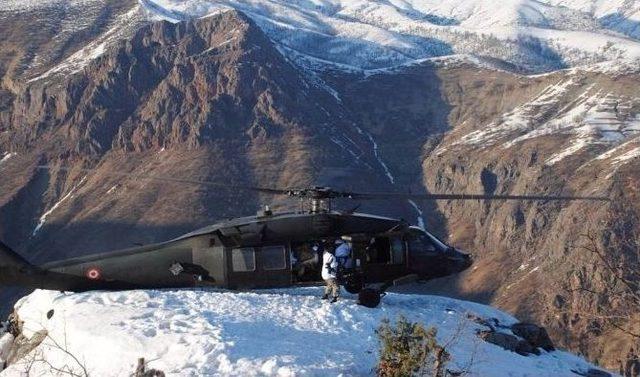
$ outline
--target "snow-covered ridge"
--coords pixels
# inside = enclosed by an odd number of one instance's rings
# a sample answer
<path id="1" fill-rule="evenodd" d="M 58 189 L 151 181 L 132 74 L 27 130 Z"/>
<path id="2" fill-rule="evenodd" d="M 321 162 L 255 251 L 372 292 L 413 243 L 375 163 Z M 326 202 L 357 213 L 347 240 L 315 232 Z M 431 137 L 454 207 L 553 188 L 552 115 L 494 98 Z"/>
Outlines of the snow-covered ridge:
<path id="1" fill-rule="evenodd" d="M 547 72 L 574 66 L 610 61 L 640 59 L 640 0 L 614 0 L 603 3 L 599 0 L 518 0 L 496 1 L 485 0 L 441 1 L 395 0 L 387 1 L 343 0 L 311 1 L 251 0 L 139 0 L 139 5 L 117 19 L 109 29 L 54 67 L 44 71 L 39 67 L 48 65 L 48 56 L 36 56 L 31 68 L 37 73 L 31 81 L 57 74 L 75 73 L 106 50 L 111 43 L 125 35 L 140 7 L 149 20 L 163 19 L 173 22 L 213 15 L 228 9 L 237 9 L 251 17 L 292 61 L 305 68 L 315 70 L 332 69 L 368 71 L 372 72 L 424 61 L 436 57 L 462 55 L 495 58 L 512 64 L 514 70 L 527 73 Z M 84 0 L 80 3 L 67 0 L 25 1 L 9 0 L 0 4 L 0 16 L 16 12 L 27 12 L 54 7 L 93 7 L 97 0 Z M 63 21 L 61 33 L 84 27 L 85 21 L 81 18 Z"/>
<path id="2" fill-rule="evenodd" d="M 44 328 L 50 336 L 32 354 L 38 354 L 56 368 L 65 365 L 78 368 L 78 363 L 70 358 L 69 354 L 75 355 L 91 375 L 108 376 L 130 375 L 134 370 L 137 358 L 144 357 L 150 362 L 149 367 L 159 369 L 172 376 L 216 375 L 221 376 L 241 375 L 245 376 L 372 375 L 377 358 L 378 346 L 375 330 L 383 318 L 394 320 L 401 314 L 411 320 L 437 327 L 439 340 L 443 343 L 453 339 L 448 347 L 453 357 L 449 369 L 467 369 L 471 358 L 470 376 L 559 376 L 572 375 L 571 370 L 584 372 L 593 366 L 580 358 L 562 351 L 544 352 L 538 356 L 522 356 L 481 340 L 474 334 L 482 326 L 468 318 L 467 314 L 498 319 L 501 324 L 509 325 L 516 322 L 515 318 L 488 306 L 442 297 L 391 293 L 385 297 L 380 308 L 370 309 L 358 306 L 349 295 L 335 304 L 320 300 L 321 288 L 313 287 L 239 293 L 207 290 L 167 290 L 65 294 L 48 291 L 36 291 L 16 304 L 20 318 L 25 321 L 23 333 L 28 336 Z M 25 362 L 12 365 L 0 376 L 19 376 Z M 32 375 L 46 375 L 49 365 L 37 362 L 31 366 Z M 69 355 L 53 345 L 53 340 L 64 346 Z"/>
<path id="3" fill-rule="evenodd" d="M 488 0 L 438 1 L 399 0 L 385 1 L 345 0 L 312 1 L 220 0 L 141 0 L 141 4 L 152 14 L 175 22 L 185 16 L 198 17 L 227 8 L 234 8 L 246 13 L 277 43 L 295 60 L 302 64 L 308 64 L 311 59 L 315 68 L 322 68 L 322 61 L 331 63 L 334 68 L 342 66 L 369 69 L 390 67 L 432 57 L 456 54 L 474 54 L 498 58 L 514 64 L 525 71 L 548 71 L 570 66 L 613 59 L 640 57 L 640 13 L 640 6 L 617 0 L 604 4 L 600 0 L 548 1 L 521 0 L 494 1 Z"/>

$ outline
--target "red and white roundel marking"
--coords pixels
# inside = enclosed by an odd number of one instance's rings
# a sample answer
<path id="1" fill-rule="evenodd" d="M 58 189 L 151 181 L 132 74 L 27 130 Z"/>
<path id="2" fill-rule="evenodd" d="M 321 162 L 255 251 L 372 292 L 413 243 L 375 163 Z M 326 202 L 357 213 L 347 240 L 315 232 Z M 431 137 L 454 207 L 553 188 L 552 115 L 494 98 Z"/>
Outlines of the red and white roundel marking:
<path id="1" fill-rule="evenodd" d="M 96 267 L 92 267 L 87 270 L 85 274 L 87 278 L 94 280 L 101 278 L 101 273 L 100 269 Z"/>

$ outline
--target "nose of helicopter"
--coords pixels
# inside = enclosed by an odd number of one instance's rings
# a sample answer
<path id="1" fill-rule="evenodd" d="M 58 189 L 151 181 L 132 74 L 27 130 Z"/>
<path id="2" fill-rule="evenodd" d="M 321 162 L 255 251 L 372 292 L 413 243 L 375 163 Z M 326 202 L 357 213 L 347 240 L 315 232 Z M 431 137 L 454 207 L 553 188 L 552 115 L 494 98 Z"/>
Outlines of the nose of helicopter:
<path id="1" fill-rule="evenodd" d="M 465 270 L 470 267 L 473 263 L 473 259 L 471 255 L 457 249 L 452 250 L 452 254 L 449 258 L 453 263 L 454 261 L 455 269 L 454 267 L 455 272 L 461 272 Z"/>
<path id="2" fill-rule="evenodd" d="M 473 259 L 471 255 L 466 253 L 462 253 L 463 257 L 463 270 L 469 268 L 473 263 Z"/>

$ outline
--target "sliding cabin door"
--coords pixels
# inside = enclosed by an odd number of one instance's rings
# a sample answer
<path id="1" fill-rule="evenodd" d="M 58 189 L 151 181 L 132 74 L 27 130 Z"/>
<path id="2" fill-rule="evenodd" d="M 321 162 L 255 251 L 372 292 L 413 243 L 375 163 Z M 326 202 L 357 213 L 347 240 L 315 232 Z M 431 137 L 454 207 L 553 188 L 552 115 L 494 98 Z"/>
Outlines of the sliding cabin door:
<path id="1" fill-rule="evenodd" d="M 388 237 L 376 237 L 373 241 L 367 248 L 366 262 L 364 266 L 365 275 L 370 282 L 379 281 L 384 281 L 397 278 L 406 274 L 406 265 L 407 251 L 406 242 L 399 236 L 392 236 Z"/>
<path id="2" fill-rule="evenodd" d="M 227 266 L 229 287 L 243 289 L 281 287 L 288 286 L 292 284 L 291 264 L 289 254 L 289 248 L 284 245 L 271 245 L 273 246 L 249 247 L 227 248 Z"/>

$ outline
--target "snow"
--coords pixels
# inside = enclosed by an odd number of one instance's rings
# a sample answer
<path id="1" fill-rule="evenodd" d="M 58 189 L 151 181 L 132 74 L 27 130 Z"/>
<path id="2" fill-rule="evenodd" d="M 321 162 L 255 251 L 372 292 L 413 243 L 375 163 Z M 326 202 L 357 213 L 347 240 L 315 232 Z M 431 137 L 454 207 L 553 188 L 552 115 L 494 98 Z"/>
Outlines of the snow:
<path id="1" fill-rule="evenodd" d="M 353 296 L 347 294 L 335 305 L 319 299 L 321 287 L 246 292 L 230 292 L 211 290 L 157 290 L 69 294 L 39 290 L 22 299 L 16 306 L 27 336 L 44 328 L 50 335 L 30 356 L 40 353 L 47 362 L 56 367 L 64 365 L 79 369 L 78 363 L 53 345 L 54 341 L 80 361 L 91 375 L 104 376 L 130 375 L 134 371 L 137 358 L 144 357 L 149 362 L 149 367 L 159 369 L 172 376 L 233 376 L 305 376 L 322 375 L 363 376 L 372 375 L 378 353 L 378 345 L 375 330 L 386 317 L 393 321 L 400 315 L 429 326 L 437 326 L 439 342 L 448 343 L 452 358 L 449 369 L 464 369 L 473 358 L 470 376 L 511 376 L 572 375 L 571 370 L 585 371 L 593 366 L 576 356 L 560 351 L 544 352 L 539 356 L 521 356 L 480 340 L 475 334 L 476 330 L 485 328 L 468 319 L 467 314 L 496 319 L 506 326 L 517 321 L 514 317 L 488 306 L 436 296 L 388 293 L 379 308 L 371 309 L 356 305 Z M 36 362 L 31 368 L 31 376 L 47 376 L 51 372 L 44 363 Z M 0 375 L 4 376 L 20 376 L 25 362 L 12 365 Z M 47 320 L 50 309 L 54 315 Z"/>
<path id="2" fill-rule="evenodd" d="M 371 144 L 374 155 L 379 164 L 382 168 L 387 178 L 392 185 L 395 185 L 395 178 L 392 174 L 389 168 L 382 158 L 378 149 L 378 145 L 370 132 L 364 131 L 359 127 L 355 126 L 358 133 L 367 137 Z M 408 203 L 413 207 L 417 214 L 416 221 L 417 225 L 422 229 L 425 229 L 425 223 L 423 215 L 423 212 L 417 204 L 412 200 L 408 200 Z"/>
<path id="3" fill-rule="evenodd" d="M 423 212 L 417 204 L 413 200 L 409 199 L 408 201 L 410 205 L 414 208 L 418 215 L 417 216 L 416 220 L 418 225 L 421 229 L 425 229 L 425 223 L 423 215 Z"/>
<path id="4" fill-rule="evenodd" d="M 375 157 L 384 171 L 386 176 L 391 184 L 395 184 L 395 179 L 390 170 L 384 161 L 383 161 L 379 152 L 378 145 L 373 137 L 369 132 L 362 131 L 359 127 L 358 130 L 360 133 L 364 132 L 364 135 L 367 136 L 371 143 Z"/>
<path id="5" fill-rule="evenodd" d="M 579 79 L 584 76 L 578 69 L 564 75 L 556 82 L 544 88 L 531 99 L 505 114 L 500 118 L 486 125 L 475 126 L 472 131 L 461 131 L 453 145 L 465 145 L 477 148 L 493 148 L 498 145 L 505 149 L 518 147 L 522 143 L 532 139 L 546 137 L 561 140 L 561 147 L 545 157 L 545 164 L 551 166 L 573 156 L 593 150 L 598 151 L 598 155 L 581 167 L 600 160 L 612 158 L 640 137 L 640 113 L 637 113 L 637 106 L 640 101 L 640 96 L 630 96 L 615 93 L 597 86 L 597 83 L 583 85 Z M 637 68 L 626 65 L 619 72 Z M 435 150 L 436 155 L 444 152 L 443 148 Z M 465 123 L 457 128 L 465 130 Z M 615 164 L 628 160 L 614 160 Z"/>
<path id="6" fill-rule="evenodd" d="M 316 69 L 328 66 L 333 69 L 362 70 L 387 68 L 434 57 L 457 54 L 487 55 L 511 62 L 526 70 L 547 71 L 569 66 L 611 60 L 640 58 L 640 30 L 635 23 L 640 12 L 629 12 L 629 4 L 616 3 L 612 6 L 597 5 L 595 13 L 593 2 L 598 0 L 578 0 L 568 5 L 559 0 L 509 0 L 501 1 L 483 0 L 441 1 L 433 0 L 373 1 L 357 0 L 295 1 L 273 0 L 141 0 L 141 4 L 155 17 L 174 22 L 189 17 L 200 17 L 231 8 L 242 11 L 252 18 L 287 55 L 299 64 Z"/>
<path id="7" fill-rule="evenodd" d="M 635 158 L 640 157 L 640 147 L 637 147 L 621 155 L 616 157 L 613 159 L 613 163 L 619 163 L 628 161 Z"/>
<path id="8" fill-rule="evenodd" d="M 312 1 L 296 0 L 139 0 L 139 5 L 115 21 L 112 28 L 51 70 L 33 79 L 47 78 L 54 73 L 73 73 L 81 69 L 87 62 L 100 56 L 122 29 L 131 24 L 130 19 L 141 7 L 148 19 L 177 22 L 193 18 L 209 17 L 231 9 L 241 10 L 254 20 L 276 44 L 281 51 L 300 66 L 314 70 L 334 69 L 366 71 L 398 67 L 444 56 L 465 55 L 497 58 L 514 64 L 518 70 L 531 73 L 546 72 L 568 67 L 603 62 L 618 62 L 640 58 L 640 0 L 618 0 L 605 4 L 600 0 L 500 0 L 396 0 L 392 1 L 336 0 Z M 0 12 L 27 12 L 50 7 L 97 7 L 98 0 L 85 0 L 75 2 L 68 0 L 6 0 L 0 3 Z"/>
<path id="9" fill-rule="evenodd" d="M 0 4 L 0 11 L 8 12 L 31 11 L 41 8 L 50 7 L 58 5 L 67 5 L 72 2 L 74 2 L 81 6 L 89 6 L 93 4 L 101 2 L 103 0 L 3 0 Z"/>
<path id="10" fill-rule="evenodd" d="M 6 152 L 2 158 L 0 160 L 0 165 L 1 165 L 16 155 L 17 155 L 17 153 L 11 152 Z"/>
<path id="11" fill-rule="evenodd" d="M 103 55 L 106 51 L 108 46 L 120 37 L 125 29 L 131 25 L 133 17 L 139 12 L 140 8 L 136 6 L 116 18 L 110 28 L 83 47 L 58 64 L 43 73 L 28 80 L 29 83 L 47 78 L 53 75 L 67 74 L 72 74 L 81 70 L 90 62 Z M 75 7 L 81 4 L 74 4 Z"/>
<path id="12" fill-rule="evenodd" d="M 106 194 L 110 194 L 114 192 L 115 192 L 115 190 L 120 186 L 117 184 L 113 186 L 106 192 Z"/>
<path id="13" fill-rule="evenodd" d="M 213 50 L 224 46 L 230 43 L 238 37 L 232 37 L 228 39 L 203 51 L 202 54 L 209 52 Z"/>
<path id="14" fill-rule="evenodd" d="M 576 153 L 589 144 L 585 139 L 578 139 L 573 142 L 573 144 L 566 148 L 562 151 L 553 155 L 545 161 L 546 165 L 552 165 L 559 162 L 568 157 Z"/>
<path id="15" fill-rule="evenodd" d="M 41 228 L 45 225 L 47 217 L 52 213 L 62 204 L 68 199 L 73 197 L 73 195 L 78 187 L 82 185 L 86 181 L 86 176 L 81 179 L 81 181 L 77 185 L 73 186 L 71 190 L 58 201 L 48 210 L 42 214 L 40 218 L 38 223 L 32 232 L 32 236 L 35 236 Z"/>
<path id="16" fill-rule="evenodd" d="M 3 333 L 3 330 L 0 329 L 0 366 L 4 365 L 8 358 L 11 345 L 14 340 L 13 334 L 7 333 Z"/>
<path id="17" fill-rule="evenodd" d="M 535 96 L 532 100 L 521 105 L 505 115 L 500 119 L 480 129 L 463 136 L 454 145 L 464 144 L 471 145 L 485 145 L 494 143 L 501 139 L 511 135 L 515 132 L 521 132 L 528 131 L 528 133 L 505 144 L 504 147 L 508 148 L 520 141 L 543 134 L 534 129 L 538 115 L 555 107 L 558 101 L 573 87 L 578 84 L 574 78 L 570 77 L 569 79 L 561 79 L 557 83 L 547 86 Z"/>

